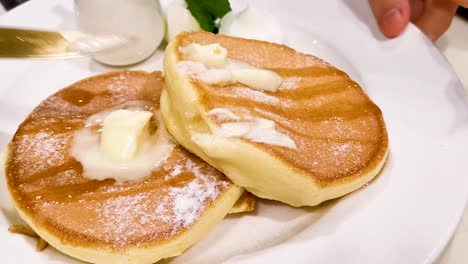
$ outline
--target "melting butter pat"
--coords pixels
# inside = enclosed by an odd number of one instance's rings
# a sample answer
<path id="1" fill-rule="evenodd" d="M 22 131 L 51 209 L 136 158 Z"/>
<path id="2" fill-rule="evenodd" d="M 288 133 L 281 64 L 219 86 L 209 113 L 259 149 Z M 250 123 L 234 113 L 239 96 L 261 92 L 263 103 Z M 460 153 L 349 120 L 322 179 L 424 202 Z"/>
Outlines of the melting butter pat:
<path id="1" fill-rule="evenodd" d="M 240 117 L 239 117 L 229 110 L 222 108 L 214 108 L 207 112 L 208 115 L 210 116 L 214 116 L 219 120 L 240 120 Z"/>
<path id="2" fill-rule="evenodd" d="M 212 84 L 223 85 L 229 84 L 233 82 L 232 73 L 231 71 L 223 69 L 210 69 L 205 71 L 198 74 L 198 78 L 204 82 L 208 84 Z"/>
<path id="3" fill-rule="evenodd" d="M 118 183 L 141 180 L 151 175 L 154 170 L 163 165 L 171 154 L 175 146 L 170 137 L 165 127 L 159 112 L 154 112 L 154 118 L 157 122 L 155 133 L 149 133 L 149 119 L 152 114 L 143 110 L 143 106 L 133 105 L 133 111 L 127 110 L 106 109 L 90 117 L 87 121 L 89 123 L 95 123 L 97 118 L 111 122 L 104 125 L 103 129 L 100 133 L 88 127 L 83 128 L 75 132 L 70 154 L 78 161 L 80 162 L 83 168 L 83 176 L 95 180 L 113 179 Z M 107 142 L 106 148 L 102 144 L 103 140 Z M 116 129 L 120 129 L 121 132 L 114 133 Z M 128 121 L 122 118 L 130 118 Z M 112 143 L 119 146 L 111 146 Z M 114 116 L 109 119 L 110 114 Z"/>
<path id="4" fill-rule="evenodd" d="M 190 75 L 210 85 L 225 85 L 238 82 L 248 86 L 253 89 L 272 92 L 276 92 L 282 84 L 282 77 L 275 72 L 255 67 L 251 65 L 227 59 L 227 50 L 218 43 L 207 45 L 202 45 L 193 43 L 179 50 L 187 56 L 188 61 L 179 61 L 177 64 L 177 69 L 182 72 Z"/>
<path id="5" fill-rule="evenodd" d="M 227 55 L 227 50 L 219 44 L 217 43 L 212 44 L 208 45 L 202 45 L 195 43 L 193 43 L 183 48 L 183 52 L 189 60 L 202 63 L 205 67 L 221 68 L 226 66 L 228 62 Z"/>
<path id="6" fill-rule="evenodd" d="M 232 78 L 236 81 L 258 90 L 270 91 L 271 92 L 276 92 L 281 85 L 282 79 L 278 74 L 272 71 L 262 69 L 254 68 L 246 68 L 244 69 L 236 69 L 232 70 Z"/>
<path id="7" fill-rule="evenodd" d="M 234 137 L 247 139 L 253 142 L 263 143 L 273 145 L 280 146 L 292 149 L 298 149 L 293 139 L 277 130 L 275 122 L 270 120 L 261 118 L 257 118 L 252 122 L 242 122 L 224 123 L 215 131 L 217 136 L 228 137 Z"/>
<path id="8" fill-rule="evenodd" d="M 282 83 L 282 77 L 272 71 L 256 68 L 249 65 L 230 62 L 227 68 L 215 68 L 207 69 L 203 63 L 191 61 L 179 61 L 176 66 L 178 71 L 192 76 L 210 85 L 226 85 L 234 82 L 238 82 L 248 86 L 253 89 L 264 91 L 276 92 Z"/>
<path id="9" fill-rule="evenodd" d="M 100 145 L 101 153 L 110 160 L 120 162 L 125 162 L 131 160 L 137 153 L 142 144 L 149 136 L 149 122 L 154 113 L 146 111 L 135 111 L 123 109 L 112 112 L 104 119 Z"/>

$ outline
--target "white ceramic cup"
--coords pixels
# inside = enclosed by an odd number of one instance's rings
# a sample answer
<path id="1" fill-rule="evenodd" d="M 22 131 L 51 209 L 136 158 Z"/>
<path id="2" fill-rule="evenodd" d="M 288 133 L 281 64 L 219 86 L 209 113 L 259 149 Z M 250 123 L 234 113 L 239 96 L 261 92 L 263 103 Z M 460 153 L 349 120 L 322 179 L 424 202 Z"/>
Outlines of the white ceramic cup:
<path id="1" fill-rule="evenodd" d="M 133 64 L 141 61 L 147 58 L 155 51 L 162 41 L 165 33 L 165 26 L 163 17 L 158 0 L 75 0 L 75 10 L 77 14 L 77 23 L 79 30 L 86 34 L 95 35 L 101 35 L 114 34 L 121 35 L 131 40 L 130 42 L 121 47 L 107 51 L 99 52 L 93 56 L 96 60 L 106 64 L 118 66 Z"/>

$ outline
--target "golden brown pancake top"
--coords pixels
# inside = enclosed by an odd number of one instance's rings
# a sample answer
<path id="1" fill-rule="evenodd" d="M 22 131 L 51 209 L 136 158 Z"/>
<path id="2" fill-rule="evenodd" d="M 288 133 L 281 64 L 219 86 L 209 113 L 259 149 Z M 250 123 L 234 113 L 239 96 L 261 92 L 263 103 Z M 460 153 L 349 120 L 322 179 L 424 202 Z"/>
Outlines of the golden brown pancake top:
<path id="1" fill-rule="evenodd" d="M 348 75 L 316 57 L 304 54 L 282 45 L 259 41 L 242 39 L 202 32 L 192 32 L 181 36 L 176 46 L 184 47 L 192 43 L 207 44 L 218 43 L 227 49 L 229 58 L 278 73 L 283 79 L 283 83 L 277 92 L 259 91 L 238 83 L 223 86 L 207 84 L 195 79 L 191 80 L 199 92 L 201 102 L 206 111 L 216 108 L 227 108 L 240 117 L 250 116 L 272 120 L 276 123 L 278 131 L 288 136 L 295 141 L 298 150 L 244 140 L 275 156 L 299 170 L 313 177 L 319 185 L 324 186 L 350 180 L 354 177 L 374 168 L 383 159 L 388 147 L 388 140 L 385 126 L 381 111 L 369 98 L 357 83 L 350 79 Z M 179 51 L 178 56 L 179 60 L 185 60 L 184 54 Z M 212 117 L 219 124 L 227 121 L 219 121 Z"/>
<path id="2" fill-rule="evenodd" d="M 134 100 L 142 101 L 155 109 L 159 109 L 159 99 L 163 83 L 163 78 L 161 72 L 149 73 L 134 71 L 125 71 L 101 75 L 80 81 L 58 92 L 41 103 L 20 126 L 9 146 L 9 151 L 6 167 L 6 175 L 9 189 L 17 206 L 38 227 L 46 230 L 60 239 L 63 243 L 94 248 L 111 248 L 115 250 L 121 250 L 131 246 L 143 247 L 160 243 L 179 235 L 189 228 L 221 195 L 233 185 L 225 176 L 198 158 L 179 146 L 175 147 L 172 153 L 163 165 L 154 170 L 150 176 L 141 181 L 117 184 L 111 179 L 100 181 L 84 178 L 81 164 L 74 159 L 69 154 L 74 133 L 84 126 L 86 120 L 90 115 L 119 104 Z"/>

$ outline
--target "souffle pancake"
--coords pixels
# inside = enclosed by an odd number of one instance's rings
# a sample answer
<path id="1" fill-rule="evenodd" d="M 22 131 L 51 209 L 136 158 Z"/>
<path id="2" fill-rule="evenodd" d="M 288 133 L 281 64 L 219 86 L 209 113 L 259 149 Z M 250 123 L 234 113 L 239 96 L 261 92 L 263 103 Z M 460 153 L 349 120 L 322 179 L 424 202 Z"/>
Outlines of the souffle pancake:
<path id="1" fill-rule="evenodd" d="M 199 240 L 224 218 L 242 194 L 243 189 L 235 185 L 220 172 L 173 141 L 164 126 L 159 112 L 160 97 L 164 82 L 162 72 L 122 71 L 95 76 L 78 82 L 56 93 L 38 105 L 19 127 L 7 149 L 6 168 L 7 185 L 19 214 L 40 236 L 57 249 L 75 258 L 94 263 L 153 263 L 161 259 L 178 255 Z M 235 211 L 252 210 L 252 204 L 243 207 L 239 203 Z M 102 158 L 105 153 L 111 159 Z M 251 202 L 251 198 L 243 199 Z M 141 149 L 131 149 L 136 146 Z"/>
<path id="2" fill-rule="evenodd" d="M 283 45 L 201 32 L 190 32 L 179 35 L 167 46 L 164 61 L 166 87 L 161 100 L 161 110 L 168 130 L 180 144 L 227 175 L 233 182 L 259 197 L 276 200 L 295 206 L 314 206 L 326 200 L 342 196 L 359 188 L 376 176 L 386 160 L 388 149 L 388 138 L 381 110 L 347 74 L 315 56 L 301 53 Z"/>

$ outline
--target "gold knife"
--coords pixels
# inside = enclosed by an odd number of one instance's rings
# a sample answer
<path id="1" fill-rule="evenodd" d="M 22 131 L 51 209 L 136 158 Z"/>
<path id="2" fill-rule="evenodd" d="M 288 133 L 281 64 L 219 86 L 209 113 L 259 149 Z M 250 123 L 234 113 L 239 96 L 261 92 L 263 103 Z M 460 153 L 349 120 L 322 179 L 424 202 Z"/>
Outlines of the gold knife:
<path id="1" fill-rule="evenodd" d="M 116 35 L 90 36 L 77 31 L 68 31 L 58 32 L 34 30 L 11 28 L 0 28 L 0 58 L 66 58 L 77 57 L 117 47 L 127 43 L 129 40 L 124 37 Z"/>

